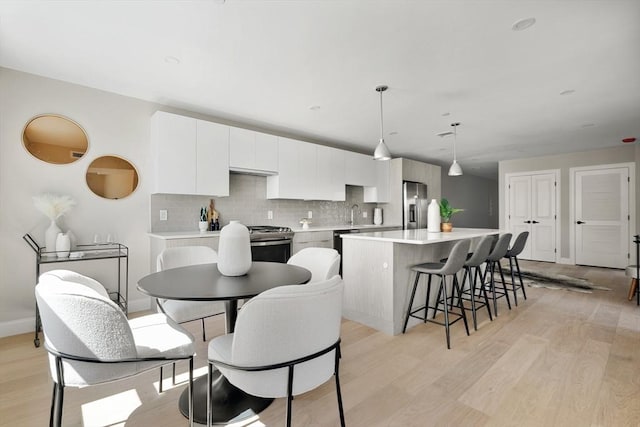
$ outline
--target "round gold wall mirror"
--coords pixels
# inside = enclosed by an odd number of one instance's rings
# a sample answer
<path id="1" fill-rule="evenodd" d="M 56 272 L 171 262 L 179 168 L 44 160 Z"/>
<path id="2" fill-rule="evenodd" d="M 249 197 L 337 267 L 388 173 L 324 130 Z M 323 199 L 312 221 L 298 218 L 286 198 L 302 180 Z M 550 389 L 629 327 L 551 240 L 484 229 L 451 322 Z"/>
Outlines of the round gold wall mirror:
<path id="1" fill-rule="evenodd" d="M 86 181 L 88 186 L 94 194 L 107 199 L 122 199 L 134 192 L 138 185 L 138 174 L 135 168 L 128 160 L 115 156 L 108 155 L 99 157 L 92 161 L 87 170 L 86 175 Z"/>
<path id="2" fill-rule="evenodd" d="M 24 147 L 35 157 L 50 164 L 65 164 L 72 163 L 83 157 L 88 148 L 88 138 L 86 132 L 75 122 L 65 117 L 56 115 L 42 115 L 34 118 L 26 125 L 23 134 L 23 141 Z"/>

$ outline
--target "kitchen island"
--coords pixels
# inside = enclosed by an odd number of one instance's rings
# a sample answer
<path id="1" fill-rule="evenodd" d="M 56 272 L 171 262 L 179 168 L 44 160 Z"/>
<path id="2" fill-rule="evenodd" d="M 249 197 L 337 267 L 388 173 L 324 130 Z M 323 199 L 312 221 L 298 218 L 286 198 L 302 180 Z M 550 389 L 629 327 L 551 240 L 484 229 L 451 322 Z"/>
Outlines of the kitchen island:
<path id="1" fill-rule="evenodd" d="M 458 228 L 450 232 L 429 232 L 425 229 L 385 231 L 342 235 L 342 253 L 343 277 L 345 284 L 343 316 L 391 335 L 396 335 L 401 333 L 409 299 L 410 283 L 412 277 L 410 267 L 416 264 L 437 261 L 447 256 L 456 241 L 468 238 L 472 240 L 471 251 L 482 236 L 500 234 L 500 229 L 480 229 Z M 416 295 L 415 302 L 424 301 L 424 290 L 420 288 Z M 408 328 L 420 321 L 416 319 L 410 319 Z"/>

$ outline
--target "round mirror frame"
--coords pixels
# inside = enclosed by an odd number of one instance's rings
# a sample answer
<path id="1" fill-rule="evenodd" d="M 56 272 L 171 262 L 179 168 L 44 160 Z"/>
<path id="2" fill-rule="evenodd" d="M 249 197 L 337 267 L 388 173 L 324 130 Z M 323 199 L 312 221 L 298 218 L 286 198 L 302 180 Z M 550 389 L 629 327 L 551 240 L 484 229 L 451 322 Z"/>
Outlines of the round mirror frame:
<path id="1" fill-rule="evenodd" d="M 22 133 L 22 145 L 32 156 L 46 163 L 58 165 L 71 164 L 85 156 L 89 146 L 89 141 L 87 133 L 82 126 L 70 118 L 56 114 L 43 114 L 34 117 L 26 123 Z"/>
<path id="2" fill-rule="evenodd" d="M 122 157 L 115 155 L 104 155 L 94 159 L 88 167 L 85 176 L 85 180 L 88 187 L 94 194 L 102 198 L 114 200 L 126 198 L 134 192 L 138 188 L 139 182 L 139 174 L 135 166 L 128 160 Z"/>

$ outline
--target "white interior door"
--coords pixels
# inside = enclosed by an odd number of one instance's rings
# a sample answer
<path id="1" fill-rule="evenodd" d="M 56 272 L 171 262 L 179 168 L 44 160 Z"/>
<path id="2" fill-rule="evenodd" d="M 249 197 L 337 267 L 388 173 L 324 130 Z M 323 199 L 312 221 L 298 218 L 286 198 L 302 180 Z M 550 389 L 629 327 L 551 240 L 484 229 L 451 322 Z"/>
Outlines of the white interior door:
<path id="1" fill-rule="evenodd" d="M 555 262 L 556 255 L 556 181 L 554 173 L 531 175 L 531 213 L 532 231 L 529 237 L 528 243 L 530 243 L 531 255 L 530 259 L 542 261 Z"/>
<path id="2" fill-rule="evenodd" d="M 556 207 L 556 172 L 544 172 L 512 176 L 508 178 L 509 190 L 509 224 L 508 228 L 515 238 L 520 232 L 529 231 L 529 236 L 525 248 L 519 258 L 532 260 L 554 262 L 556 258 L 556 221 L 557 216 Z"/>
<path id="3" fill-rule="evenodd" d="M 576 264 L 588 265 L 615 268 L 623 268 L 628 264 L 629 195 L 629 167 L 585 170 L 575 171 L 575 240 Z"/>
<path id="4" fill-rule="evenodd" d="M 532 229 L 531 216 L 531 176 L 514 176 L 509 178 L 509 230 L 513 235 L 512 242 L 519 233 L 526 231 L 530 232 L 530 237 L 527 241 L 525 248 L 519 257 L 523 259 L 532 259 L 531 246 L 530 242 Z"/>

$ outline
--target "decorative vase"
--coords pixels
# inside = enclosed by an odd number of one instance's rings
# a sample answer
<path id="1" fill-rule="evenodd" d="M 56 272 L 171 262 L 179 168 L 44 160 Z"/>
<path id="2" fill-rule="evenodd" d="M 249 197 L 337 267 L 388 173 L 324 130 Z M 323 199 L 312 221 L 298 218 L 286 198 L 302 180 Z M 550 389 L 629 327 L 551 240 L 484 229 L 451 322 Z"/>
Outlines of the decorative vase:
<path id="1" fill-rule="evenodd" d="M 70 252 L 71 243 L 69 235 L 66 233 L 58 233 L 56 240 L 56 251 L 57 257 L 61 258 L 65 258 L 69 256 Z"/>
<path id="2" fill-rule="evenodd" d="M 56 249 L 56 242 L 58 234 L 62 232 L 61 231 L 53 218 L 50 225 L 45 232 L 45 248 L 46 252 L 50 252 L 47 256 L 55 256 L 54 252 Z"/>
<path id="3" fill-rule="evenodd" d="M 204 232 L 207 231 L 208 227 L 208 222 L 206 221 L 199 221 L 198 225 L 200 232 Z"/>
<path id="4" fill-rule="evenodd" d="M 441 231 L 444 232 L 451 232 L 452 230 L 452 223 L 450 222 L 445 222 L 441 223 Z"/>
<path id="5" fill-rule="evenodd" d="M 246 274 L 251 267 L 252 260 L 250 242 L 249 232 L 246 226 L 237 221 L 230 221 L 230 223 L 222 228 L 220 235 L 218 251 L 218 260 L 217 267 L 220 273 L 226 276 L 240 276 Z"/>
<path id="6" fill-rule="evenodd" d="M 376 225 L 380 225 L 383 223 L 382 210 L 381 208 L 375 208 L 374 211 L 374 224 Z"/>
<path id="7" fill-rule="evenodd" d="M 436 199 L 432 199 L 428 207 L 427 218 L 427 226 L 428 232 L 441 232 L 440 224 L 441 220 L 440 213 L 440 208 L 438 203 Z"/>

